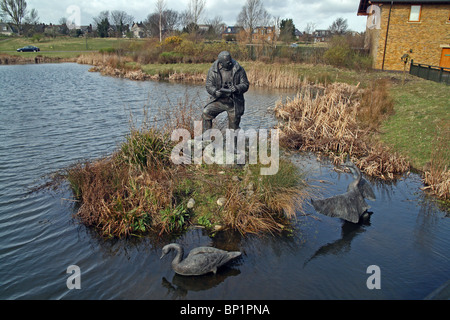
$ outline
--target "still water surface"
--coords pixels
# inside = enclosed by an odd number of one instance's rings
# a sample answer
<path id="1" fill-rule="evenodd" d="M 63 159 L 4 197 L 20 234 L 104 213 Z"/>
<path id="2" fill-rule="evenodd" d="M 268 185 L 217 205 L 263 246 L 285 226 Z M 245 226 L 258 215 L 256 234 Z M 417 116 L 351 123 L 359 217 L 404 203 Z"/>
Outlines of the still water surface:
<path id="1" fill-rule="evenodd" d="M 393 184 L 373 184 L 377 198 L 377 202 L 370 202 L 373 213 L 370 223 L 356 226 L 314 213 L 313 207 L 306 207 L 307 216 L 299 216 L 294 233 L 290 236 L 273 238 L 243 237 L 235 234 L 221 234 L 211 240 L 201 229 L 194 229 L 175 240 L 188 250 L 203 245 L 243 251 L 242 257 L 215 275 L 187 278 L 176 276 L 170 267 L 170 257 L 160 261 L 161 249 L 166 243 L 149 238 L 128 240 L 105 241 L 73 219 L 75 204 L 66 200 L 72 197 L 67 187 L 59 192 L 30 192 L 30 188 L 42 182 L 44 176 L 80 160 L 96 158 L 113 152 L 129 130 L 130 112 L 134 119 L 141 119 L 144 105 L 153 113 L 155 106 L 169 106 L 186 96 L 204 101 L 207 97 L 203 86 L 154 82 L 137 82 L 107 77 L 88 72 L 89 66 L 73 64 L 38 65 L 0 66 L 0 299 L 422 299 L 450 278 L 450 218 L 422 195 L 420 178 L 414 173 Z M 351 179 L 349 175 L 335 172 L 330 164 L 317 162 L 316 157 L 295 155 L 293 159 L 307 175 L 310 183 L 322 187 L 322 197 L 344 192 Z M 243 128 L 271 127 L 277 122 L 267 110 L 286 92 L 252 89 L 246 94 L 247 112 L 242 121 Z M 81 268 L 81 290 L 67 290 L 66 281 L 69 276 L 66 271 L 71 264 Z M 381 271 L 381 290 L 369 290 L 366 285 L 369 265 L 378 265 Z"/>

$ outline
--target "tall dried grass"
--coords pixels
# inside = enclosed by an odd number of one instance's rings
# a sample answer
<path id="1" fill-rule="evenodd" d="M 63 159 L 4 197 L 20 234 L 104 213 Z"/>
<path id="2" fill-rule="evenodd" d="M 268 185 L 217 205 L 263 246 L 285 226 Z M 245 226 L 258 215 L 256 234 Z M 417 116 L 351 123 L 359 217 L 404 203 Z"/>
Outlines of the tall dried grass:
<path id="1" fill-rule="evenodd" d="M 388 79 L 378 79 L 370 82 L 367 88 L 362 92 L 360 105 L 359 106 L 357 115 L 357 119 L 362 126 L 370 130 L 377 130 L 381 123 L 390 115 L 394 114 L 394 103 L 389 94 L 390 83 Z"/>
<path id="2" fill-rule="evenodd" d="M 260 165 L 246 167 L 246 171 L 239 173 L 240 181 L 229 180 L 228 184 L 224 190 L 226 195 L 224 199 L 227 199 L 224 209 L 220 212 L 222 223 L 242 233 L 278 233 L 289 228 L 290 222 L 296 218 L 297 212 L 302 211 L 302 206 L 305 200 L 309 198 L 310 194 L 301 174 L 296 166 L 286 159 L 281 159 L 279 172 L 272 176 L 259 176 Z"/>
<path id="3" fill-rule="evenodd" d="M 297 168 L 289 161 L 280 159 L 280 168 L 277 175 L 268 177 L 259 176 L 261 165 L 249 165 L 245 168 L 215 165 L 174 165 L 170 158 L 175 143 L 170 140 L 171 130 L 184 128 L 193 131 L 193 120 L 198 119 L 192 103 L 178 101 L 164 117 L 164 110 L 161 116 L 165 120 L 156 124 L 145 118 L 139 130 L 133 125 L 128 135 L 117 151 L 108 157 L 76 164 L 66 169 L 64 175 L 69 182 L 74 195 L 81 204 L 76 214 L 81 223 L 96 229 L 105 237 L 126 237 L 138 234 L 171 234 L 181 232 L 191 225 L 202 225 L 213 233 L 219 225 L 221 229 L 235 229 L 242 233 L 275 233 L 288 229 L 307 195 L 307 189 Z M 191 199 L 195 199 L 195 207 L 187 207 Z M 221 198 L 226 199 L 221 206 L 216 202 Z"/>
<path id="4" fill-rule="evenodd" d="M 426 186 L 424 189 L 430 191 L 439 198 L 445 201 L 450 201 L 450 168 L 448 168 L 450 156 L 450 124 L 444 124 L 439 129 L 442 133 L 437 135 L 433 142 L 433 149 L 429 168 L 425 171 L 423 180 Z"/>
<path id="5" fill-rule="evenodd" d="M 77 60 L 77 63 L 82 64 L 88 64 L 94 66 L 88 71 L 95 72 L 99 72 L 103 75 L 129 79 L 137 81 L 152 80 L 159 80 L 160 76 L 152 76 L 143 72 L 139 64 L 134 63 L 131 57 L 127 56 L 123 56 L 116 54 L 91 53 L 91 54 L 80 55 Z"/>
<path id="6" fill-rule="evenodd" d="M 300 88 L 303 82 L 296 72 L 292 72 L 289 68 L 284 67 L 279 64 L 268 64 L 258 63 L 254 65 L 247 72 L 249 82 L 253 85 L 257 87 L 269 87 L 281 89 L 296 89 Z"/>
<path id="7" fill-rule="evenodd" d="M 330 157 L 336 163 L 342 163 L 348 154 L 358 167 L 370 176 L 386 179 L 390 179 L 409 170 L 409 164 L 403 157 L 391 152 L 383 145 L 373 139 L 373 132 L 368 128 L 362 127 L 358 118 L 360 111 L 365 109 L 361 107 L 362 97 L 365 91 L 356 86 L 340 83 L 335 83 L 325 86 L 312 86 L 305 82 L 301 90 L 294 99 L 290 99 L 284 103 L 279 102 L 274 109 L 275 115 L 283 121 L 279 126 L 281 130 L 280 142 L 284 147 L 293 148 L 305 151 L 320 152 Z"/>

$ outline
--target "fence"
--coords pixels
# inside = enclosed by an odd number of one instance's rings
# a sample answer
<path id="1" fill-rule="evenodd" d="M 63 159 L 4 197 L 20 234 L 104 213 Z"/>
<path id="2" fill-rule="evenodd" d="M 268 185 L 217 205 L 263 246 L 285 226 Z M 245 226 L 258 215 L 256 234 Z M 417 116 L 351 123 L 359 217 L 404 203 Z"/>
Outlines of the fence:
<path id="1" fill-rule="evenodd" d="M 410 69 L 409 73 L 411 74 L 425 79 L 443 83 L 450 85 L 450 68 L 438 67 L 424 64 L 416 63 L 412 60 L 411 61 Z"/>

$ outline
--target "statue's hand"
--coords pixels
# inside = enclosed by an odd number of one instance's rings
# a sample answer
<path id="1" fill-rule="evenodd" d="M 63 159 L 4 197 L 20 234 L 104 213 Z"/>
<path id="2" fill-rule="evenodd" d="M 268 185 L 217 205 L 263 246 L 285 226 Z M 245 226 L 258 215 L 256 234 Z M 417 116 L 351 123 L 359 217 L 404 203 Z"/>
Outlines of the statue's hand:
<path id="1" fill-rule="evenodd" d="M 222 92 L 220 90 L 216 90 L 218 91 L 215 91 L 215 96 L 218 98 L 222 97 Z"/>
<path id="2" fill-rule="evenodd" d="M 233 84 L 230 88 L 232 93 L 233 93 L 237 92 L 237 89 Z"/>

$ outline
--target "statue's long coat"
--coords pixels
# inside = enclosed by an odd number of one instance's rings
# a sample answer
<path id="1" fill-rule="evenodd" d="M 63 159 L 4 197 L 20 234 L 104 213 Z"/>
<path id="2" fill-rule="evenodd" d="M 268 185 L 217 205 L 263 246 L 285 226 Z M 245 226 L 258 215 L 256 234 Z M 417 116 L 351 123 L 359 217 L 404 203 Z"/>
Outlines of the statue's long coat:
<path id="1" fill-rule="evenodd" d="M 242 116 L 245 111 L 245 104 L 244 93 L 248 91 L 249 87 L 249 82 L 245 70 L 241 67 L 237 61 L 233 60 L 232 74 L 233 84 L 237 90 L 231 97 L 235 106 L 236 116 Z M 211 67 L 208 73 L 206 81 L 206 91 L 211 95 L 208 105 L 218 100 L 219 99 L 215 96 L 215 92 L 223 87 L 221 74 L 219 70 L 219 62 L 220 61 L 216 60 Z"/>

